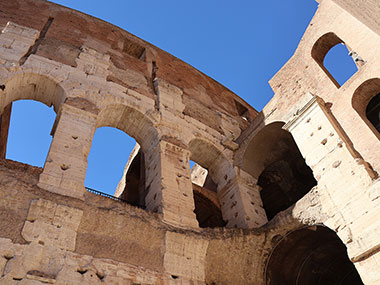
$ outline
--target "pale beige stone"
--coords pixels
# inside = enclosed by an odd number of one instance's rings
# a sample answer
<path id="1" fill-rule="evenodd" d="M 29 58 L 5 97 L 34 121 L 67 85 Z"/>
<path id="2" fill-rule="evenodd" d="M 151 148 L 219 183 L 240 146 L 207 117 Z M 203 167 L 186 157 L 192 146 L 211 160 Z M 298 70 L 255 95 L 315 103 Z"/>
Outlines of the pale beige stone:
<path id="1" fill-rule="evenodd" d="M 200 72 L 127 33 L 100 21 L 49 3 L 35 1 L 36 8 L 13 10 L 22 0 L 4 0 L 3 17 L 17 21 L 26 10 L 44 11 L 44 17 L 60 14 L 81 19 L 89 31 L 78 29 L 83 36 L 73 39 L 70 31 L 57 43 L 54 29 L 47 31 L 48 39 L 59 46 L 29 50 L 34 45 L 49 42 L 36 40 L 42 36 L 41 31 L 11 22 L 2 27 L 0 38 L 0 111 L 16 100 L 32 99 L 54 107 L 57 117 L 52 131 L 53 139 L 43 170 L 1 161 L 0 182 L 1 219 L 0 244 L 0 284 L 265 284 L 268 263 L 276 246 L 293 232 L 305 227 L 315 230 L 323 225 L 331 229 L 347 248 L 349 259 L 353 262 L 365 284 L 379 284 L 380 216 L 380 183 L 376 176 L 380 171 L 379 135 L 369 124 L 357 108 L 368 103 L 363 98 L 367 95 L 360 91 L 364 82 L 379 76 L 380 37 L 379 6 L 372 0 L 323 0 L 294 55 L 270 81 L 275 94 L 260 114 L 248 105 L 244 115 L 233 105 L 242 100 Z M 86 193 L 84 186 L 88 155 L 96 128 L 104 126 L 118 128 L 135 138 L 145 158 L 146 213 L 140 209 Z M 268 221 L 259 187 L 260 167 L 254 165 L 259 158 L 270 158 L 274 153 L 255 153 L 247 164 L 245 160 L 248 145 L 271 123 L 284 123 L 283 129 L 289 132 L 317 181 L 316 185 L 297 201 Z M 338 86 L 314 56 L 315 44 L 327 33 L 335 33 L 356 57 L 359 70 L 342 86 Z M 197 219 L 192 182 L 202 186 L 208 174 L 217 185 L 213 206 L 219 210 L 229 229 L 201 229 Z M 120 197 L 126 185 L 125 176 L 139 148 L 134 149 L 115 194 Z M 30 25 L 42 22 L 30 13 Z M 192 173 L 189 166 L 190 158 L 198 164 Z M 65 16 L 60 16 L 60 24 L 65 24 Z M 49 54 L 51 49 L 63 54 Z M 118 36 L 116 42 L 111 35 L 115 32 Z M 375 93 L 380 91 L 372 86 Z"/>

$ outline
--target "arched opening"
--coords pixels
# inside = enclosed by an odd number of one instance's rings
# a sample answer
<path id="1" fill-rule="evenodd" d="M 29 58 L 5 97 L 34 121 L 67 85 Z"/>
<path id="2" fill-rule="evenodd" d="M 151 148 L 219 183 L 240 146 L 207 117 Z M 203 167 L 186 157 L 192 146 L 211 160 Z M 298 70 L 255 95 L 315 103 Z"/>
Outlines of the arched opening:
<path id="1" fill-rule="evenodd" d="M 336 34 L 332 33 L 327 33 L 320 38 L 314 45 L 312 49 L 312 56 L 326 74 L 339 89 L 341 86 L 357 72 L 359 66 L 361 66 L 364 62 L 362 58 L 355 52 L 349 49 L 349 48 Z"/>
<path id="2" fill-rule="evenodd" d="M 374 78 L 366 81 L 359 86 L 355 91 L 352 98 L 352 105 L 355 110 L 372 131 L 379 140 L 380 138 L 380 78 Z"/>
<path id="3" fill-rule="evenodd" d="M 116 189 L 115 196 L 116 196 L 130 204 L 138 207 L 145 208 L 145 198 L 147 194 L 147 190 L 145 186 L 145 158 L 140 146 L 136 143 L 129 157 L 128 161 L 126 165 L 121 179 L 118 184 Z"/>
<path id="4" fill-rule="evenodd" d="M 97 120 L 97 129 L 93 139 L 91 149 L 88 158 L 88 163 L 86 179 L 85 183 L 89 191 L 96 190 L 115 197 L 134 206 L 145 208 L 146 204 L 145 200 L 149 187 L 145 186 L 146 178 L 146 161 L 145 150 L 149 149 L 156 143 L 157 133 L 151 122 L 140 112 L 127 106 L 118 104 L 105 107 L 99 114 Z"/>
<path id="5" fill-rule="evenodd" d="M 272 219 L 276 214 L 286 209 L 295 203 L 311 190 L 317 183 L 310 168 L 306 164 L 291 134 L 281 128 L 285 124 L 281 122 L 275 122 L 264 127 L 251 141 L 245 153 L 243 161 L 243 169 L 257 179 L 258 185 L 262 188 L 260 193 L 263 204 L 268 220 Z"/>
<path id="6" fill-rule="evenodd" d="M 195 208 L 194 212 L 195 212 L 198 223 L 201 228 L 225 227 L 226 223 L 223 219 L 221 210 L 221 206 L 217 196 L 217 185 L 213 178 L 216 178 L 216 174 L 211 172 L 216 166 L 217 161 L 220 154 L 214 147 L 201 140 L 192 140 L 189 145 L 191 153 L 190 159 L 191 173 L 191 180 L 193 184 L 193 192 Z"/>
<path id="7" fill-rule="evenodd" d="M 36 166 L 43 166 L 50 146 L 53 133 L 53 127 L 56 114 L 64 100 L 65 96 L 63 89 L 54 81 L 48 77 L 32 73 L 22 73 L 12 77 L 3 84 L 0 89 L 0 157 L 4 157 Z M 48 107 L 53 107 L 54 109 Z"/>
<path id="8" fill-rule="evenodd" d="M 378 94 L 374 96 L 368 104 L 366 110 L 366 116 L 370 123 L 374 126 L 376 130 L 380 133 L 380 93 L 378 93 Z"/>
<path id="9" fill-rule="evenodd" d="M 346 247 L 339 238 L 334 231 L 322 226 L 313 226 L 292 232 L 280 240 L 273 250 L 268 261 L 265 272 L 266 285 L 281 285 L 286 284 L 293 285 L 323 285 L 327 284 L 356 285 L 363 284 L 359 275 L 354 266 L 349 260 Z"/>
<path id="10" fill-rule="evenodd" d="M 208 170 L 193 162 L 194 163 L 191 169 L 191 180 L 193 184 L 193 195 L 195 207 L 194 213 L 195 212 L 198 223 L 201 228 L 207 228 L 222 227 L 226 224 L 223 220 L 219 202 L 216 194 L 217 192 L 217 186 L 208 173 Z M 190 167 L 192 164 L 190 162 Z"/>
<path id="11" fill-rule="evenodd" d="M 115 128 L 109 127 L 101 127 L 97 129 L 93 138 L 90 152 L 88 156 L 88 164 L 86 176 L 85 185 L 88 188 L 97 190 L 107 194 L 116 196 L 135 206 L 145 206 L 140 201 L 138 196 L 144 185 L 140 185 L 143 180 L 141 176 L 141 158 L 142 154 L 139 150 L 133 149 L 136 144 L 135 140 L 124 132 Z"/>
<path id="12" fill-rule="evenodd" d="M 6 146 L 6 158 L 35 166 L 41 167 L 44 165 L 52 139 L 51 133 L 54 123 L 56 115 L 53 109 L 39 102 L 30 100 L 19 100 L 11 104 L 11 116 L 10 120 L 8 138 Z"/>

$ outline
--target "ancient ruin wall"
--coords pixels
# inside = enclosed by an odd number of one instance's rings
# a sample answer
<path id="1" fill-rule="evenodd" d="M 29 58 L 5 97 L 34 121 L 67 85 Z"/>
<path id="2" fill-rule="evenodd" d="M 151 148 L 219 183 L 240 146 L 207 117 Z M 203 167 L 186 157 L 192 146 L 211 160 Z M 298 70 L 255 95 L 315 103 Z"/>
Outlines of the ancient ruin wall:
<path id="1" fill-rule="evenodd" d="M 242 169 L 252 174 L 257 164 L 251 162 L 255 160 L 259 163 L 261 154 L 254 152 L 260 146 L 254 141 L 263 131 L 280 122 L 284 124 L 282 128 L 291 133 L 307 164 L 312 170 L 317 183 L 315 190 L 321 193 L 321 200 L 309 206 L 321 204 L 325 216 L 321 222 L 336 231 L 348 249 L 348 255 L 355 264 L 365 284 L 376 284 L 380 281 L 375 269 L 378 264 L 378 242 L 377 233 L 379 226 L 376 216 L 378 216 L 378 202 L 379 144 L 379 133 L 366 118 L 365 109 L 370 99 L 380 93 L 377 82 L 379 71 L 379 49 L 373 47 L 379 44 L 378 24 L 374 20 L 379 4 L 368 1 L 326 1 L 321 1 L 317 12 L 307 29 L 294 55 L 270 81 L 275 95 L 238 140 L 240 147 L 235 156 Z M 356 56 L 360 55 L 360 60 L 356 61 L 359 70 L 341 86 L 336 81 L 324 66 L 324 58 L 330 49 L 341 42 Z M 267 141 L 274 140 L 268 136 Z"/>
<path id="2" fill-rule="evenodd" d="M 257 114 L 255 110 L 232 92 L 195 69 L 172 56 L 116 27 L 97 19 L 45 1 L 3 1 L 0 6 L 3 31 L 0 37 L 3 64 L 1 97 L 2 119 L 2 153 L 5 154 L 7 125 L 10 112 L 10 102 L 21 99 L 33 99 L 54 107 L 57 117 L 52 132 L 54 136 L 46 163 L 39 180 L 39 186 L 50 191 L 82 199 L 85 191 L 83 185 L 92 138 L 97 127 L 108 126 L 118 128 L 133 137 L 141 146 L 145 158 L 146 174 L 146 206 L 148 210 L 163 214 L 165 220 L 173 224 L 198 227 L 193 211 L 194 206 L 188 161 L 193 160 L 207 168 L 220 189 L 220 200 L 226 199 L 229 193 L 239 192 L 235 202 L 246 212 L 238 218 L 225 202 L 223 218 L 231 226 L 249 227 L 253 225 L 259 226 L 266 221 L 262 209 L 257 213 L 242 202 L 244 196 L 251 196 L 238 182 L 239 173 L 233 166 L 233 151 L 238 146 L 233 141 Z M 258 199 L 256 195 L 248 199 Z"/>
<path id="3" fill-rule="evenodd" d="M 44 168 L 40 169 L 2 159 L 0 166 L 0 270 L 2 283 L 111 284 L 269 284 L 282 277 L 291 280 L 299 273 L 305 278 L 312 278 L 310 274 L 302 275 L 302 266 L 293 273 L 281 269 L 281 250 L 287 250 L 287 240 L 297 242 L 296 236 L 325 238 L 324 232 L 342 248 L 348 267 L 338 265 L 338 269 L 351 270 L 353 262 L 364 284 L 377 284 L 379 280 L 379 223 L 378 138 L 361 116 L 359 107 L 365 103 L 352 99 L 354 93 L 368 101 L 366 91 L 376 89 L 377 84 L 361 86 L 366 80 L 376 77 L 378 50 L 367 45 L 365 40 L 378 41 L 378 34 L 354 13 L 355 7 L 348 2 L 346 8 L 328 0 L 323 0 L 295 54 L 270 82 L 276 94 L 269 104 L 259 114 L 236 95 L 187 64 L 116 27 L 75 11 L 43 1 L 1 1 L 0 6 L 2 32 L 0 36 L 0 61 L 1 153 L 5 154 L 7 131 L 11 102 L 21 99 L 33 99 L 54 107 L 57 117 L 52 131 L 53 140 Z M 102 126 L 116 127 L 134 137 L 144 153 L 146 188 L 146 210 L 86 192 L 84 186 L 88 155 L 95 129 Z M 305 177 L 308 188 L 282 210 L 277 209 L 268 223 L 267 212 L 272 205 L 263 203 L 262 172 L 286 169 L 286 160 L 309 173 Z M 320 62 L 328 48 L 341 40 L 366 60 L 358 72 L 342 86 L 338 86 L 322 67 Z M 200 229 L 194 210 L 194 192 L 216 201 L 227 229 Z M 202 186 L 192 186 L 189 158 L 206 168 L 217 192 L 207 192 Z M 289 256 L 289 261 L 303 260 L 315 249 L 304 243 L 304 248 Z M 269 196 L 274 205 L 283 198 Z"/>

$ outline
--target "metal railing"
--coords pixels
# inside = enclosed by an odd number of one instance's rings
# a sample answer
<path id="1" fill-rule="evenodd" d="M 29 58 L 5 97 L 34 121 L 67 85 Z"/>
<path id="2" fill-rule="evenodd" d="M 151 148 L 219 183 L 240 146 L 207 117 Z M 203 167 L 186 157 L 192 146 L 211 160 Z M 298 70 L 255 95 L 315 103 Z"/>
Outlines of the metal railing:
<path id="1" fill-rule="evenodd" d="M 127 201 L 121 198 L 113 196 L 109 194 L 101 192 L 97 190 L 87 187 L 85 187 L 87 191 L 95 194 L 98 195 L 108 198 L 118 201 L 125 203 L 127 203 Z"/>

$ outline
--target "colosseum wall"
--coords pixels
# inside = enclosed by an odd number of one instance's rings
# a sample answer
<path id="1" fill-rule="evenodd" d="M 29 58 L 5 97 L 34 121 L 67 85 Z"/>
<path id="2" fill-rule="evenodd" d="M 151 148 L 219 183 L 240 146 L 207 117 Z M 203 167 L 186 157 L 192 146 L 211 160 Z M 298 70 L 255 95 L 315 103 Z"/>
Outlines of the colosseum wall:
<path id="1" fill-rule="evenodd" d="M 0 7 L 0 284 L 331 284 L 380 284 L 380 183 L 378 176 L 380 169 L 380 117 L 369 115 L 369 110 L 380 115 L 380 21 L 380 5 L 374 0 L 322 0 L 294 55 L 270 81 L 275 96 L 260 113 L 231 91 L 186 63 L 117 27 L 82 13 L 42 0 L 2 0 Z M 54 107 L 56 118 L 52 132 L 53 139 L 43 169 L 5 159 L 12 102 L 23 99 L 35 100 Z M 114 127 L 133 137 L 138 144 L 131 155 L 114 197 L 86 191 L 84 184 L 88 156 L 96 129 L 104 126 Z M 359 70 L 345 83 L 340 86 L 322 63 L 332 46 L 341 43 L 348 48 Z M 199 164 L 192 173 L 189 166 L 190 159 Z"/>

